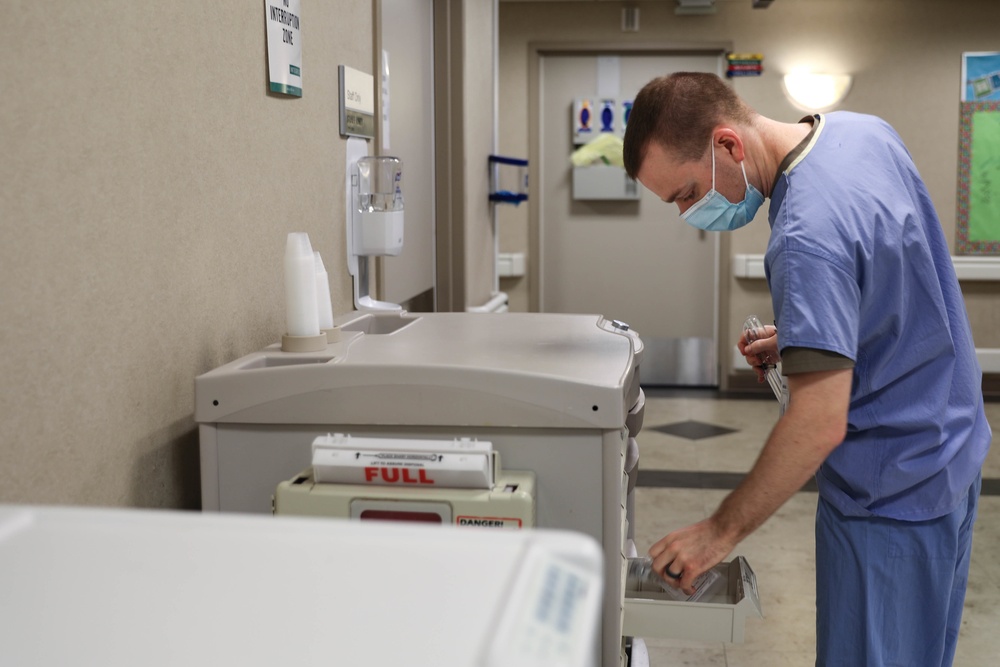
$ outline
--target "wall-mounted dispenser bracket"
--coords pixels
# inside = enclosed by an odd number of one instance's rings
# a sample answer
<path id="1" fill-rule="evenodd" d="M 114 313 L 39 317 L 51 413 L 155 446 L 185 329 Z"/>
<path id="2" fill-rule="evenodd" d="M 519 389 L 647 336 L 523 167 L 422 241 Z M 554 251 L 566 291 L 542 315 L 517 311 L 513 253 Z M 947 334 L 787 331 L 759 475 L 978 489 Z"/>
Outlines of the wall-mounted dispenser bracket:
<path id="1" fill-rule="evenodd" d="M 375 300 L 371 295 L 371 257 L 378 255 L 398 255 L 402 248 L 403 238 L 403 210 L 401 186 L 401 162 L 395 157 L 368 157 L 367 140 L 350 136 L 347 140 L 345 179 L 346 238 L 348 269 L 353 278 L 354 304 L 359 311 L 401 311 L 401 305 Z M 389 174 L 388 180 L 372 172 L 372 168 L 380 167 L 381 175 Z"/>

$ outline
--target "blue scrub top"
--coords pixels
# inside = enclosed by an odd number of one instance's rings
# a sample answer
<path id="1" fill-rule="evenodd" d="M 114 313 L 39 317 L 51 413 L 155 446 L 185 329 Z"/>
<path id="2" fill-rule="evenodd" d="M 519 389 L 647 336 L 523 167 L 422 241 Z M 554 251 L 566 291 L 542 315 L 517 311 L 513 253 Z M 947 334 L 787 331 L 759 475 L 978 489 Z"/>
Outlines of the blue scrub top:
<path id="1" fill-rule="evenodd" d="M 855 361 L 846 439 L 820 468 L 816 476 L 821 495 L 845 515 L 921 520 L 942 516 L 955 509 L 980 471 L 992 438 L 983 407 L 981 377 L 962 296 L 942 229 L 925 186 L 900 137 L 886 122 L 872 116 L 839 111 L 816 117 L 817 127 L 805 149 L 778 178 L 770 198 L 769 221 L 772 229 L 764 263 L 777 321 L 779 348 L 802 347 L 836 352 Z"/>

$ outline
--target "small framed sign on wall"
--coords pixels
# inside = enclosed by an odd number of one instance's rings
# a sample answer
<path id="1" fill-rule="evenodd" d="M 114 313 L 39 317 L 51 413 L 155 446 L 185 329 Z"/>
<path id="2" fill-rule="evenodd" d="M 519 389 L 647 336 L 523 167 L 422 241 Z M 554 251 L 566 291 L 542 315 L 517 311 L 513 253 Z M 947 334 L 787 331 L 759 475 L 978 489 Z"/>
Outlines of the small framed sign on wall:
<path id="1" fill-rule="evenodd" d="M 339 70 L 340 114 L 340 134 L 344 136 L 354 136 L 366 138 L 373 138 L 375 133 L 375 96 L 374 76 L 340 64 Z"/>

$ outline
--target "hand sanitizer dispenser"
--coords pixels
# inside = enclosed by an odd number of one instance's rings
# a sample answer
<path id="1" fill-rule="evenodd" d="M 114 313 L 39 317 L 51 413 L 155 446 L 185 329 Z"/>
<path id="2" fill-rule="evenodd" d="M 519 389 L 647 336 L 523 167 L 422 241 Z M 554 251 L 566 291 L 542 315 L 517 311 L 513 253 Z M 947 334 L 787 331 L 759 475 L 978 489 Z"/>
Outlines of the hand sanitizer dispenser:
<path id="1" fill-rule="evenodd" d="M 346 198 L 348 270 L 354 278 L 354 299 L 356 308 L 360 310 L 401 310 L 400 305 L 374 300 L 370 293 L 370 256 L 399 256 L 403 245 L 403 228 L 402 161 L 394 156 L 367 156 L 367 141 L 351 136 L 347 143 L 347 194 Z"/>
<path id="2" fill-rule="evenodd" d="M 355 252 L 359 255 L 371 256 L 384 255 L 395 256 L 400 254 L 403 244 L 402 162 L 399 158 L 387 156 L 366 156 L 356 161 L 357 183 L 354 212 L 354 234 Z"/>

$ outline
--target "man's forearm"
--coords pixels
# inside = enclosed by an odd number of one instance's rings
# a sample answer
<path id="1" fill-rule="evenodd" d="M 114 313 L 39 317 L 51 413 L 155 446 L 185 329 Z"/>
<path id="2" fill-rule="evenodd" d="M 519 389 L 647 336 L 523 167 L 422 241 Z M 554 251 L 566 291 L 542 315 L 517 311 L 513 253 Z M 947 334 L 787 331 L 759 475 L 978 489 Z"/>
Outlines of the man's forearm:
<path id="1" fill-rule="evenodd" d="M 732 539 L 734 544 L 755 530 L 802 487 L 843 439 L 846 427 L 846 415 L 850 384 L 850 371 L 815 374 L 805 383 L 799 382 L 788 410 L 775 426 L 752 469 L 736 489 L 726 497 L 712 517 L 721 533 Z"/>

